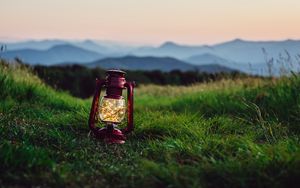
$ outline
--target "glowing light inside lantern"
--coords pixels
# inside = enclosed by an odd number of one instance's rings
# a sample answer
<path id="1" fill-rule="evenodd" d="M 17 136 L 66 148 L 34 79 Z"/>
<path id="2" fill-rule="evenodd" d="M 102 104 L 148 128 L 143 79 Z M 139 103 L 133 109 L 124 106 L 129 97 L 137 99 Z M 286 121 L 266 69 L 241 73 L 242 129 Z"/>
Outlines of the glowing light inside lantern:
<path id="1" fill-rule="evenodd" d="M 99 116 L 102 121 L 115 123 L 119 123 L 124 119 L 126 111 L 125 102 L 125 100 L 124 99 L 120 99 L 104 98 L 104 96 L 101 100 L 99 110 Z"/>

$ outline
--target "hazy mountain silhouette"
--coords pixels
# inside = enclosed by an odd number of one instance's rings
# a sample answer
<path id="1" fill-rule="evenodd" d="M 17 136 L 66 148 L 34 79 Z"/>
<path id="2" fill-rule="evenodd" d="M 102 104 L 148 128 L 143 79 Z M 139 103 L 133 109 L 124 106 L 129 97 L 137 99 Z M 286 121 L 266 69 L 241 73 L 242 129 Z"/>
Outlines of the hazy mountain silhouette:
<path id="1" fill-rule="evenodd" d="M 168 71 L 176 69 L 184 71 L 190 70 L 194 70 L 195 66 L 176 59 L 175 58 L 165 57 L 144 57 L 128 56 L 124 56 L 126 57 L 106 58 L 90 63 L 84 65 L 91 67 L 99 67 L 107 69 L 114 68 L 118 69 L 133 70 L 155 70 Z"/>
<path id="2" fill-rule="evenodd" d="M 223 43 L 218 44 L 213 46 L 215 54 L 227 59 L 242 63 L 259 63 L 264 62 L 265 56 L 262 51 L 262 47 L 266 50 L 268 57 L 277 57 L 281 54 L 285 53 L 287 51 L 293 56 L 300 53 L 300 40 L 295 40 L 273 41 L 249 41 L 238 39 L 236 39 L 231 41 Z"/>
<path id="3" fill-rule="evenodd" d="M 46 40 L 32 40 L 17 42 L 11 42 L 13 43 L 5 42 L 1 42 L 0 40 L 0 45 L 5 45 L 8 52 L 9 51 L 22 50 L 24 49 L 29 50 L 27 49 L 40 50 L 46 50 L 51 48 L 57 45 L 70 45 L 78 47 L 87 50 L 99 53 L 105 55 L 106 57 L 111 56 L 113 57 L 125 55 L 129 53 L 131 51 L 136 48 L 132 46 L 115 42 L 110 41 L 98 40 L 64 40 L 48 39 Z"/>
<path id="4" fill-rule="evenodd" d="M 222 72 L 230 72 L 234 70 L 226 67 L 214 64 L 212 65 L 202 65 L 198 66 L 187 63 L 174 58 L 168 57 L 144 57 L 128 56 L 124 56 L 126 57 L 108 58 L 102 59 L 91 63 L 87 63 L 83 65 L 93 68 L 96 67 L 100 67 L 105 69 L 109 69 L 114 68 L 114 69 L 135 70 L 146 70 L 148 71 L 153 70 L 170 71 L 175 70 L 188 71 L 197 70 L 211 73 L 224 71 Z"/>
<path id="5" fill-rule="evenodd" d="M 132 54 L 140 56 L 147 56 L 166 57 L 164 56 L 174 57 L 180 59 L 184 59 L 189 57 L 195 55 L 207 52 L 211 51 L 209 50 L 211 49 L 207 46 L 196 46 L 180 45 L 173 42 L 167 42 L 158 47 L 142 47 L 135 50 L 131 52 Z"/>
<path id="6" fill-rule="evenodd" d="M 17 57 L 21 59 L 25 62 L 31 64 L 44 64 L 48 65 L 55 64 L 59 62 L 73 61 L 80 62 L 87 62 L 95 60 L 103 57 L 103 55 L 77 47 L 68 44 L 65 44 L 61 45 L 57 45 L 47 50 L 40 50 L 28 49 L 16 50 L 4 52 L 1 55 L 3 58 L 10 59 Z"/>
<path id="7" fill-rule="evenodd" d="M 4 43 L 7 47 L 7 50 L 10 51 L 14 50 L 27 49 L 44 50 L 46 50 L 56 45 L 68 44 L 68 42 L 63 40 L 47 39 L 48 40 L 33 40 L 18 42 L 8 43 L 2 42 L 3 45 Z"/>
<path id="8" fill-rule="evenodd" d="M 197 56 L 208 53 L 222 58 L 228 61 L 232 61 L 236 62 L 240 64 L 246 64 L 250 63 L 254 64 L 259 63 L 264 63 L 265 59 L 265 54 L 263 54 L 262 49 L 263 48 L 265 49 L 269 57 L 278 57 L 280 53 L 285 53 L 287 50 L 292 56 L 300 53 L 300 41 L 296 40 L 272 41 L 249 41 L 238 39 L 214 45 L 191 46 L 181 45 L 177 44 L 173 42 L 167 42 L 162 45 L 158 47 L 146 47 L 140 48 L 132 52 L 132 54 L 139 55 L 148 56 L 146 55 L 155 56 L 166 56 L 175 57 L 179 59 L 186 60 L 193 56 Z"/>
<path id="9" fill-rule="evenodd" d="M 91 40 L 86 40 L 82 41 L 76 42 L 71 43 L 75 46 L 88 50 L 96 52 L 103 54 L 110 54 L 111 52 L 111 50 L 107 47 L 103 45 L 99 44 L 98 44 L 95 42 Z"/>
<path id="10" fill-rule="evenodd" d="M 225 66 L 229 66 L 230 65 L 234 66 L 236 63 L 232 61 L 230 61 L 224 58 L 222 58 L 218 56 L 208 53 L 205 53 L 200 55 L 195 55 L 190 57 L 185 60 L 188 62 L 197 65 L 217 64 Z"/>

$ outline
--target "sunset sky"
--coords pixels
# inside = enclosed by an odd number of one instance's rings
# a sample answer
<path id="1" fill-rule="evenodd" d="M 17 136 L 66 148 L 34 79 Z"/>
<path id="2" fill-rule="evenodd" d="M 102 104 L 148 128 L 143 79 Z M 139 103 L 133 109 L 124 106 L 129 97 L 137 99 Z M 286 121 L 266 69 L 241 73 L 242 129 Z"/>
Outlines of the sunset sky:
<path id="1" fill-rule="evenodd" d="M 241 38 L 251 40 L 280 40 L 289 38 L 296 39 L 300 39 L 300 0 L 48 0 L 0 0 L 0 38 L 5 39 L 44 39 L 48 38 L 67 39 L 95 39 L 110 40 L 131 43 L 138 43 L 157 44 L 170 40 L 175 42 L 189 44 L 210 44 L 230 40 L 234 38 Z"/>

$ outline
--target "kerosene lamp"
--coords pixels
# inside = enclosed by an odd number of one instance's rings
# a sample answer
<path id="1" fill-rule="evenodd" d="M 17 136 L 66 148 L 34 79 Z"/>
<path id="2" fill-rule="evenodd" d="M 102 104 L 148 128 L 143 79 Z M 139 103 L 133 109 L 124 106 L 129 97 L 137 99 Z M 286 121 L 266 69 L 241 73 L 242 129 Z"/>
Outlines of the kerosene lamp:
<path id="1" fill-rule="evenodd" d="M 125 143 L 126 137 L 125 135 L 131 132 L 134 128 L 133 121 L 133 90 L 135 83 L 133 82 L 129 82 L 125 80 L 125 72 L 120 70 L 107 70 L 106 73 L 106 79 L 102 80 L 96 79 L 96 87 L 89 118 L 89 127 L 96 138 L 102 139 L 107 143 L 114 143 L 121 144 Z M 118 129 L 118 125 L 122 122 L 125 117 L 125 114 L 127 114 L 127 126 L 122 129 Z M 122 90 L 127 88 L 127 104 L 122 94 Z M 101 89 L 106 87 L 106 95 L 100 99 Z M 104 123 L 104 127 L 97 127 L 99 120 Z"/>

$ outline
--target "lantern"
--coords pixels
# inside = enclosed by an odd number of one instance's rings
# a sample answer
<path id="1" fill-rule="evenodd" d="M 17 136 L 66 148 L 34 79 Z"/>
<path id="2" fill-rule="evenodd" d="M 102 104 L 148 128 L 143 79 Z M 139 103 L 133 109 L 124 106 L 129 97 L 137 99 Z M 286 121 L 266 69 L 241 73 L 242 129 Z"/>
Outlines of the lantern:
<path id="1" fill-rule="evenodd" d="M 107 143 L 116 143 L 121 144 L 125 143 L 126 135 L 132 131 L 134 127 L 133 122 L 133 90 L 135 83 L 133 82 L 129 82 L 125 80 L 125 72 L 120 70 L 108 70 L 106 73 L 106 80 L 100 80 L 96 79 L 96 88 L 92 104 L 89 120 L 89 127 L 96 138 L 103 139 Z M 127 113 L 127 126 L 121 130 L 116 127 L 120 124 L 125 117 Z M 127 88 L 127 104 L 122 95 L 122 90 Z M 106 87 L 106 95 L 100 99 L 101 89 Z M 105 126 L 101 128 L 101 127 L 96 126 L 98 121 L 104 122 Z"/>

